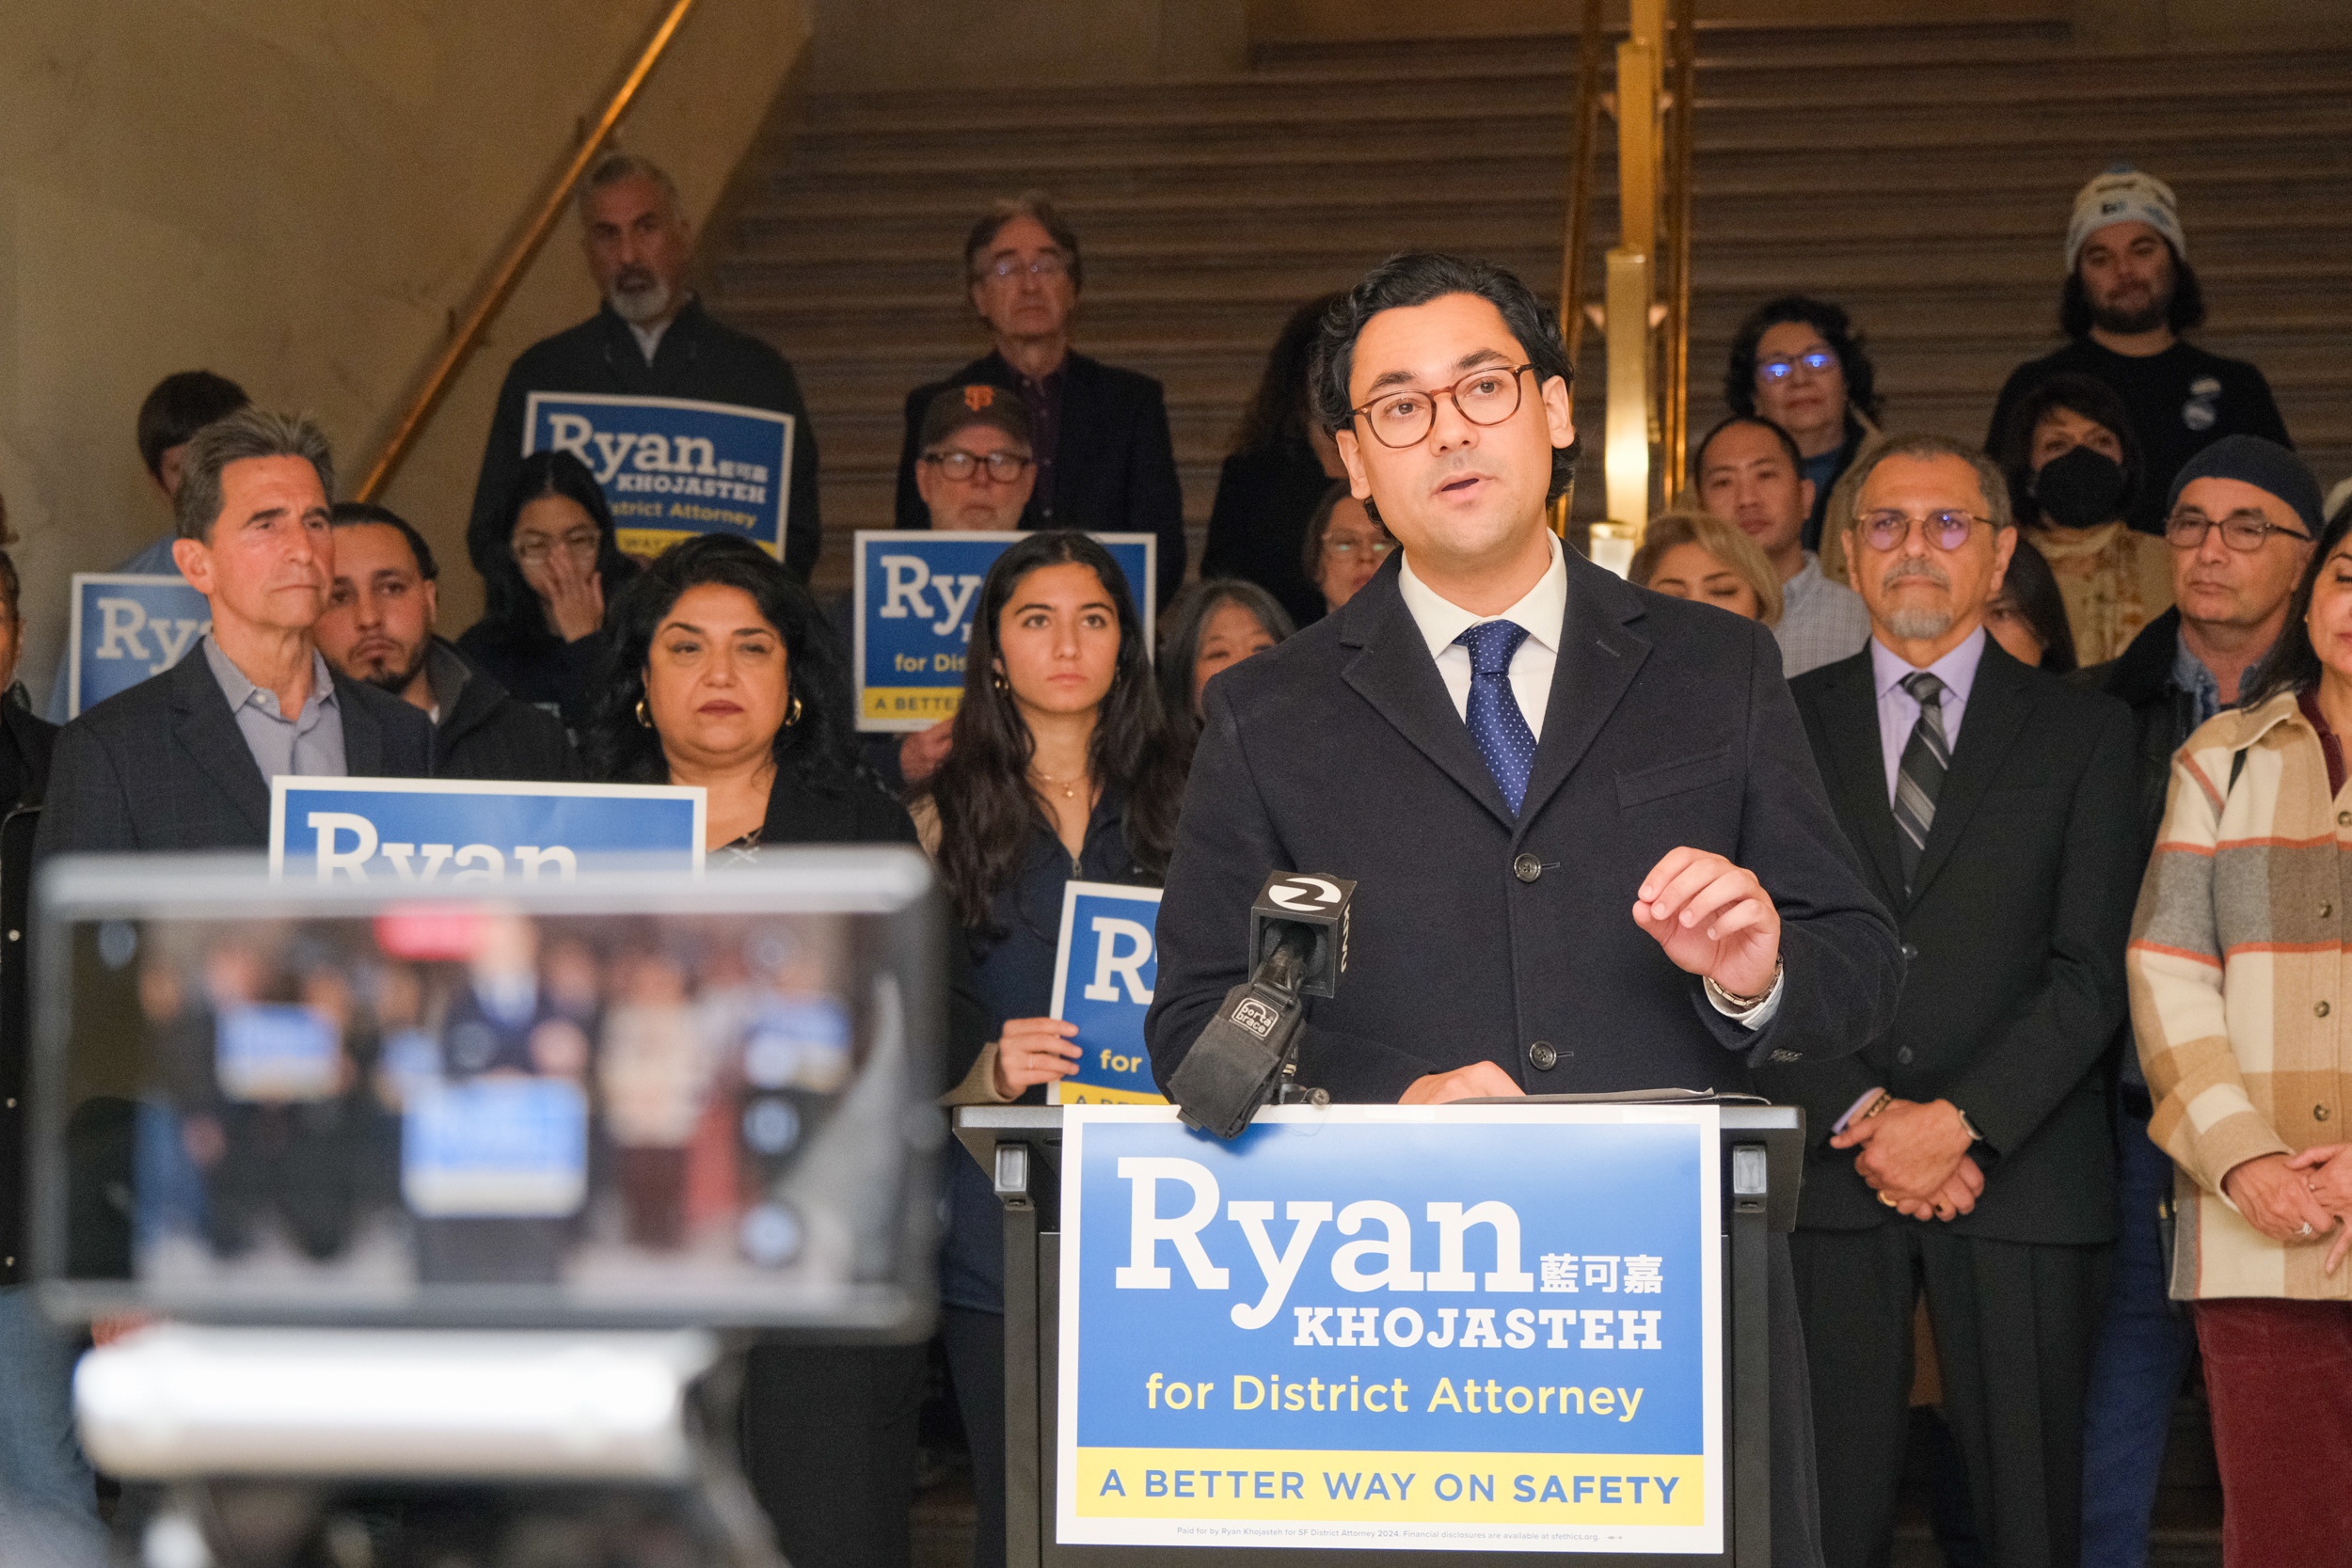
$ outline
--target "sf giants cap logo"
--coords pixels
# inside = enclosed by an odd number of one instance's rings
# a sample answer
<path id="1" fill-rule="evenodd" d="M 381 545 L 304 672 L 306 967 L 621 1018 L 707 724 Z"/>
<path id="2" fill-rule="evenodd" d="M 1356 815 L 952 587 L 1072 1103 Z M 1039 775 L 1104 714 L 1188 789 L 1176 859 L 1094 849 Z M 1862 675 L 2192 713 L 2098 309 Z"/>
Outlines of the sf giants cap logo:
<path id="1" fill-rule="evenodd" d="M 986 385 L 971 385 L 962 388 L 962 400 L 969 410 L 976 413 L 982 412 L 993 406 L 996 388 Z"/>

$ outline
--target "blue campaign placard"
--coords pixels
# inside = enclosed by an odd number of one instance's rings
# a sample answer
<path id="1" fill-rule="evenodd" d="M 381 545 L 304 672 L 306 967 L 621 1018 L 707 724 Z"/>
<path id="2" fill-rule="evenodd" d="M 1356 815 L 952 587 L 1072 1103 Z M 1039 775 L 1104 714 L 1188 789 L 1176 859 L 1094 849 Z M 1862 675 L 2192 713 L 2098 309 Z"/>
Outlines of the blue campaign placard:
<path id="1" fill-rule="evenodd" d="M 652 556 L 696 533 L 723 532 L 749 538 L 781 559 L 787 520 L 795 420 L 787 414 L 739 405 L 669 398 L 541 391 L 527 396 L 523 456 L 549 450 L 568 451 L 587 465 L 605 494 L 624 551 Z"/>
<path id="2" fill-rule="evenodd" d="M 401 1156 L 403 1198 L 412 1212 L 424 1217 L 561 1217 L 578 1212 L 587 1193 L 588 1104 L 581 1087 L 568 1079 L 500 1076 L 429 1085 L 405 1108 Z"/>
<path id="3" fill-rule="evenodd" d="M 210 602 L 181 576 L 79 573 L 72 576 L 68 682 L 68 717 L 75 717 L 103 701 L 173 668 L 211 628 Z"/>
<path id="4" fill-rule="evenodd" d="M 961 694 L 972 618 L 985 576 L 999 555 L 1025 535 L 1018 531 L 860 531 L 854 534 L 854 657 L 858 692 L 858 729 L 870 732 L 917 731 L 954 716 Z M 1147 650 L 1155 645 L 1156 537 L 1142 533 L 1095 533 L 1124 572 L 1141 619 Z"/>
<path id="5" fill-rule="evenodd" d="M 1050 1104 L 1120 1103 L 1166 1104 L 1152 1073 L 1143 1027 L 1156 983 L 1155 923 L 1162 892 L 1156 889 L 1073 880 L 1066 884 L 1051 1005 L 1053 1017 L 1077 1024 L 1081 1057 L 1074 1072 L 1047 1088 Z"/>
<path id="6" fill-rule="evenodd" d="M 509 882 L 568 879 L 600 863 L 646 869 L 703 869 L 706 794 L 698 787 L 279 776 L 272 780 L 271 875 L 477 891 Z"/>
<path id="7" fill-rule="evenodd" d="M 1279 1107 L 1229 1144 L 1183 1127 L 1171 1108 L 1079 1105 L 1065 1113 L 1056 1531 L 1063 1544 L 1702 1553 L 1722 1551 L 1724 1480 L 1718 1119 L 1713 1107 L 1549 1105 Z"/>

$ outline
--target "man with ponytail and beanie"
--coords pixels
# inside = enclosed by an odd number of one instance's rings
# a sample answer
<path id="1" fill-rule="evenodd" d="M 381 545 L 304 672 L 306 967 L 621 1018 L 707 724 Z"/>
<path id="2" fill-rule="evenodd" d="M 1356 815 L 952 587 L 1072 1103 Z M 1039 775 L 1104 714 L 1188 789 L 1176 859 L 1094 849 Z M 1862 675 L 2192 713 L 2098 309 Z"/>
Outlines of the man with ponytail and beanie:
<path id="1" fill-rule="evenodd" d="M 2256 366 L 2210 353 L 2181 339 L 2205 321 L 2201 288 L 2187 258 L 2187 244 L 2171 187 L 2127 164 L 2118 164 L 2087 183 L 2076 197 L 2065 245 L 2066 275 L 2059 313 L 2067 346 L 2016 368 L 2001 389 L 1985 445 L 1994 451 L 2026 396 L 2056 372 L 2084 373 L 2106 383 L 2121 396 L 2145 455 L 2145 483 L 2129 518 L 2135 530 L 2161 532 L 2165 499 L 2186 460 L 2229 434 L 2254 434 L 2284 447 L 2291 444 L 2266 381 Z"/>
<path id="2" fill-rule="evenodd" d="M 2277 642 L 2321 527 L 2320 493 L 2307 467 L 2290 451 L 2259 436 L 2229 436 L 2193 457 L 2170 486 L 2166 512 L 2175 608 L 2149 624 L 2119 659 L 2085 671 L 2076 678 L 2123 701 L 2134 711 L 2139 780 L 2139 863 L 2153 855 L 2165 812 L 2174 755 L 2197 729 L 2239 701 L 2253 672 Z M 2101 1321 L 2086 1402 L 2083 1562 L 2086 1568 L 2136 1568 L 2143 1562 L 2172 1406 L 2187 1370 L 2197 1328 L 2169 1299 L 2158 1211 L 2172 1199 L 2174 1164 L 2151 1137 L 2153 1095 L 2131 1039 L 2121 1041 L 2115 1101 L 2119 1235 L 2109 1295 Z"/>

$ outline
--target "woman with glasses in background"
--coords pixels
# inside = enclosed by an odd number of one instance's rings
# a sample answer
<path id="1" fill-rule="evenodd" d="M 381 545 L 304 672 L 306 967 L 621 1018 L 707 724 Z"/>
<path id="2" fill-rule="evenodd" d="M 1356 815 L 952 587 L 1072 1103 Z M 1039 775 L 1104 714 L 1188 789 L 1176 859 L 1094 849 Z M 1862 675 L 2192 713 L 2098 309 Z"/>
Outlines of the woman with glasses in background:
<path id="1" fill-rule="evenodd" d="M 1369 581 L 1396 546 L 1394 539 L 1350 491 L 1347 481 L 1334 483 L 1308 522 L 1302 547 L 1302 566 L 1320 594 L 1327 614 L 1343 607 Z"/>
<path id="2" fill-rule="evenodd" d="M 607 600 L 638 573 L 637 564 L 620 551 L 613 521 L 600 487 L 585 465 L 566 451 L 539 451 L 525 459 L 507 505 L 485 525 L 469 530 L 468 550 L 485 584 L 484 617 L 455 641 L 461 654 L 525 702 L 560 707 L 566 726 L 577 731 L 586 721 L 593 673 L 610 647 L 604 629 Z"/>
<path id="3" fill-rule="evenodd" d="M 1743 322 L 1733 341 L 1724 384 L 1726 401 L 1737 414 L 1765 417 L 1790 434 L 1804 458 L 1803 478 L 1813 481 L 1816 499 L 1803 534 L 1804 548 L 1820 550 L 1831 488 L 1852 463 L 1863 442 L 1878 434 L 1881 408 L 1874 386 L 1874 368 L 1842 308 L 1796 293 L 1768 301 Z"/>

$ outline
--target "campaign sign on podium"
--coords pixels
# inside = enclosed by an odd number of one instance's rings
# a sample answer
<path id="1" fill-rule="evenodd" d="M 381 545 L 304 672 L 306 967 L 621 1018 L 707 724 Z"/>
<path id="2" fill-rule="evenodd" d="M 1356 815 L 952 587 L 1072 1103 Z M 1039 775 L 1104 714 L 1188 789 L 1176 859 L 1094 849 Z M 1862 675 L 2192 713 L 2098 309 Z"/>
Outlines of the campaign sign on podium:
<path id="1" fill-rule="evenodd" d="M 273 780 L 269 852 L 272 876 L 478 892 L 500 885 L 570 879 L 599 861 L 644 870 L 702 870 L 707 796 L 700 787 L 326 777 L 280 775 Z"/>
<path id="2" fill-rule="evenodd" d="M 81 572 L 72 576 L 67 713 L 73 718 L 103 701 L 173 668 L 210 631 L 212 613 L 208 600 L 181 576 Z"/>
<path id="3" fill-rule="evenodd" d="M 1143 1028 L 1156 982 L 1155 926 L 1161 890 L 1073 880 L 1066 884 L 1050 1016 L 1078 1025 L 1079 1064 L 1069 1077 L 1048 1085 L 1048 1103 L 1063 1105 L 1119 1103 L 1165 1104 L 1152 1075 Z"/>
<path id="4" fill-rule="evenodd" d="M 781 559 L 788 509 L 795 420 L 784 413 L 732 404 L 660 397 L 534 391 L 527 397 L 523 456 L 548 450 L 568 451 L 589 467 L 606 497 L 623 550 L 652 556 L 695 534 L 720 532 L 749 538 Z"/>
<path id="5" fill-rule="evenodd" d="M 1082 1105 L 1064 1115 L 1056 1528 L 1063 1544 L 1719 1554 L 1724 1548 L 1724 1488 L 1717 1110 L 1708 1106 L 1546 1105 L 1270 1109 L 1231 1145 L 1182 1127 L 1172 1108 Z"/>
<path id="6" fill-rule="evenodd" d="M 854 534 L 855 663 L 859 730 L 871 732 L 917 731 L 954 716 L 962 692 L 965 653 L 980 588 L 997 557 L 1025 535 L 1018 531 L 860 531 Z M 1146 533 L 1095 533 L 1123 571 L 1141 619 L 1147 651 L 1155 644 L 1156 536 Z"/>

